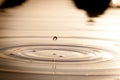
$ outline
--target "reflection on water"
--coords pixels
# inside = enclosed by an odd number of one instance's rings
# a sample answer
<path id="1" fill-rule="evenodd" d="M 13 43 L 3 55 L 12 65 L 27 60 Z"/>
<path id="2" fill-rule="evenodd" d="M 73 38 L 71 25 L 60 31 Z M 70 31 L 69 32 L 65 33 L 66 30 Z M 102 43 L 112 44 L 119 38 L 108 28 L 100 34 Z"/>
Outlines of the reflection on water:
<path id="1" fill-rule="evenodd" d="M 71 0 L 33 0 L 29 0 L 25 5 L 18 8 L 8 9 L 6 13 L 0 13 L 0 80 L 14 80 L 19 78 L 21 80 L 53 80 L 51 79 L 60 80 L 114 80 L 118 80 L 120 75 L 120 56 L 119 52 L 120 48 L 119 46 L 120 42 L 119 34 L 119 24 L 120 26 L 119 17 L 120 10 L 118 9 L 109 8 L 106 12 L 105 15 L 103 15 L 99 18 L 94 19 L 96 22 L 89 25 L 86 23 L 87 17 L 83 10 L 76 10 L 75 6 Z M 56 66 L 56 68 L 53 72 L 53 66 Z M 53 73 L 55 73 L 54 75 L 53 77 Z"/>

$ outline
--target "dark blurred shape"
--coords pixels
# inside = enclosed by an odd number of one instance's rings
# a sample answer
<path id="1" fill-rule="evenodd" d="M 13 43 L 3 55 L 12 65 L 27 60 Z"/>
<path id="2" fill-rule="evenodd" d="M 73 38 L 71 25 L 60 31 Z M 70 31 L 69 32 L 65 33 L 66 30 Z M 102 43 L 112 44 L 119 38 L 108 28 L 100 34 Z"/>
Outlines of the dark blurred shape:
<path id="1" fill-rule="evenodd" d="M 5 10 L 3 9 L 15 7 L 21 5 L 23 5 L 21 4 L 27 1 L 28 0 L 3 0 L 5 1 L 1 4 L 0 9 Z"/>
<path id="2" fill-rule="evenodd" d="M 78 9 L 82 9 L 86 11 L 89 18 L 90 17 L 98 17 L 100 15 L 104 14 L 105 10 L 109 7 L 111 0 L 73 0 L 75 4 Z"/>

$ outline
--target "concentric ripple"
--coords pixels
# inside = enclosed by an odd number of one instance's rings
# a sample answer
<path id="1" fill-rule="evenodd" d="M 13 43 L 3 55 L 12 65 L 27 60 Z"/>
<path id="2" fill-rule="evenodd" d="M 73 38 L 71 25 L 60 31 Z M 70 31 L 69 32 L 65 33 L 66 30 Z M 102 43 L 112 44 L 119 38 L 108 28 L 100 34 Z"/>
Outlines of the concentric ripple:
<path id="1" fill-rule="evenodd" d="M 31 45 L 21 46 L 17 47 L 9 48 L 3 51 L 4 55 L 10 58 L 14 58 L 22 60 L 26 60 L 39 61 L 49 62 L 53 62 L 54 59 L 57 62 L 80 62 L 82 63 L 97 62 L 111 60 L 112 58 L 112 54 L 109 54 L 111 53 L 104 50 L 98 48 L 86 46 L 82 46 L 70 45 L 61 45 L 44 44 L 40 45 Z"/>
<path id="2" fill-rule="evenodd" d="M 117 48 L 113 45 L 117 43 L 120 43 L 112 40 L 101 39 L 97 38 L 93 38 L 73 37 L 56 37 L 58 36 L 50 37 L 43 37 L 39 36 L 33 37 L 29 36 L 31 37 L 15 37 L 3 38 L 5 43 L 1 49 L 0 50 L 0 70 L 3 71 L 14 72 L 23 73 L 42 74 L 49 75 L 53 75 L 54 72 L 56 72 L 56 75 L 92 75 L 90 76 L 99 75 L 103 75 L 103 72 L 105 76 L 110 75 L 114 75 L 114 72 L 116 75 L 120 74 L 119 69 L 120 65 L 118 64 L 119 62 L 119 55 L 117 52 L 118 48 Z"/>

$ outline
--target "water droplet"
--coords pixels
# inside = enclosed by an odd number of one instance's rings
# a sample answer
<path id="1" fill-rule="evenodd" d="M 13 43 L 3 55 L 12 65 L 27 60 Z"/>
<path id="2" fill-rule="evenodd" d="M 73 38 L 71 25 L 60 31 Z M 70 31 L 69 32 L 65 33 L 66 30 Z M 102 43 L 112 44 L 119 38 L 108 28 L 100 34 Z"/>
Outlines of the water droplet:
<path id="1" fill-rule="evenodd" d="M 53 39 L 55 41 L 59 38 L 56 36 L 54 36 Z"/>
<path id="2" fill-rule="evenodd" d="M 93 20 L 88 20 L 87 23 L 87 25 L 92 26 L 96 25 L 95 24 L 95 21 Z"/>
<path id="3" fill-rule="evenodd" d="M 36 52 L 36 50 L 31 51 L 34 52 Z"/>
<path id="4" fill-rule="evenodd" d="M 53 55 L 56 55 L 54 52 Z"/>
<path id="5" fill-rule="evenodd" d="M 12 53 L 10 53 L 10 55 L 15 55 Z"/>
<path id="6" fill-rule="evenodd" d="M 64 56 L 60 56 L 58 57 L 62 57 Z"/>
<path id="7" fill-rule="evenodd" d="M 91 23 L 96 22 L 92 19 L 89 19 L 87 22 Z"/>

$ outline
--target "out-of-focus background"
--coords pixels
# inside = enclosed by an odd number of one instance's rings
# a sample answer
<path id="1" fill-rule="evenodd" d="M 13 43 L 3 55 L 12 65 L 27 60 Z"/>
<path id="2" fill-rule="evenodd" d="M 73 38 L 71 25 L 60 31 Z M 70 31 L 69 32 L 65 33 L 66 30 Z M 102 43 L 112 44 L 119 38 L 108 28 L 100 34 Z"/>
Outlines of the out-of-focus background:
<path id="1" fill-rule="evenodd" d="M 32 1 L 34 0 L 29 0 L 20 6 L 13 8 L 11 8 L 5 9 L 6 13 L 0 12 L 0 28 L 1 36 L 23 36 L 28 35 L 32 36 L 36 35 L 43 36 L 55 36 L 53 35 L 62 36 L 68 35 L 73 36 L 78 36 L 82 35 L 81 32 L 85 33 L 84 37 L 85 36 L 96 36 L 108 38 L 114 37 L 114 39 L 119 38 L 118 36 L 119 34 L 119 12 L 120 14 L 119 8 L 108 8 L 103 15 L 102 15 L 98 18 L 94 18 L 95 22 L 96 23 L 87 23 L 88 18 L 86 14 L 85 10 L 79 9 L 76 8 L 75 5 L 72 0 L 57 0 L 59 1 L 53 0 L 38 0 Z M 86 31 L 91 32 L 91 31 L 96 33 L 92 33 L 91 34 L 87 33 L 86 32 Z M 103 33 L 105 34 L 101 34 L 101 32 Z M 111 34 L 113 35 L 115 36 L 111 36 Z"/>

